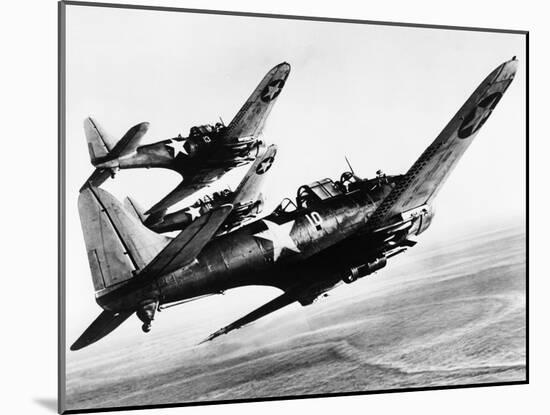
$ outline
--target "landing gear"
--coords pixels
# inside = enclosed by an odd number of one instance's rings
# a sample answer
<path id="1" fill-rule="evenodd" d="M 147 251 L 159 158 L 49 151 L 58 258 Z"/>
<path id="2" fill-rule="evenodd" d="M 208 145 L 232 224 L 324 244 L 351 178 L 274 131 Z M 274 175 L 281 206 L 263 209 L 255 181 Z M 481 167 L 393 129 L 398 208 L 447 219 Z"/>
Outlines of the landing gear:
<path id="1" fill-rule="evenodd" d="M 150 332 L 151 328 L 151 324 L 154 319 L 155 313 L 158 307 L 158 301 L 149 300 L 142 303 L 138 309 L 136 310 L 136 314 L 143 323 L 142 328 L 141 326 L 143 332 L 146 333 Z"/>

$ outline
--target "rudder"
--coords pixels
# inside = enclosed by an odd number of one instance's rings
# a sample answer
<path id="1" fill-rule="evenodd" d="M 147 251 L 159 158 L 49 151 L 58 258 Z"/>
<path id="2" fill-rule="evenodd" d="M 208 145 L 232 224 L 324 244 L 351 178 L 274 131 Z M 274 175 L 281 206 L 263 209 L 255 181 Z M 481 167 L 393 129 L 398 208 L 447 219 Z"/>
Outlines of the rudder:
<path id="1" fill-rule="evenodd" d="M 116 143 L 114 139 L 106 134 L 93 118 L 89 117 L 84 120 L 84 126 L 85 134 L 91 161 L 94 165 L 106 158 L 114 147 Z"/>

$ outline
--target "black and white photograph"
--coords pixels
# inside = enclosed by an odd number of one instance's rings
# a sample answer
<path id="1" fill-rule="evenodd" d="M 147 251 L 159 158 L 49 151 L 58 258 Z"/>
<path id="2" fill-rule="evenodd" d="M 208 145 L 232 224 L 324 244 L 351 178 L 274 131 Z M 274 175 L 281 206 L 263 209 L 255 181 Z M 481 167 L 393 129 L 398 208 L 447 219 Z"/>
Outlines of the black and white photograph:
<path id="1" fill-rule="evenodd" d="M 66 412 L 286 399 L 528 383 L 527 118 L 528 47 L 526 31 L 397 24 L 382 22 L 95 5 L 60 2 L 61 87 L 60 91 L 63 241 L 60 409 Z"/>

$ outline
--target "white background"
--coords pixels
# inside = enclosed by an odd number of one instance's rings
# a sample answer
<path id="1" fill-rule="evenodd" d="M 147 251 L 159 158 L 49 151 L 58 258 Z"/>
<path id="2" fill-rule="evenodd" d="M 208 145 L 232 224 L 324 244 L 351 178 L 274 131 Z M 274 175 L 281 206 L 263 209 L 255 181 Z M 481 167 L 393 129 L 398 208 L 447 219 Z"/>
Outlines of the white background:
<path id="1" fill-rule="evenodd" d="M 54 1 L 30 1 L 4 6 L 1 23 L 3 56 L 2 75 L 2 108 L 4 132 L 2 174 L 4 191 L 2 209 L 3 225 L 9 228 L 3 239 L 4 263 L 8 264 L 3 273 L 4 330 L 2 340 L 4 405 L 14 412 L 35 413 L 51 413 L 56 394 L 56 299 L 56 208 L 57 140 L 56 47 L 57 7 Z M 544 271 L 545 235 L 547 231 L 543 216 L 537 218 L 536 211 L 544 211 L 545 193 L 537 183 L 544 181 L 546 142 L 533 122 L 531 132 L 531 201 L 531 223 L 537 223 L 537 231 L 531 226 L 531 308 L 531 350 L 531 385 L 523 386 L 367 396 L 346 398 L 263 403 L 164 410 L 165 413 L 226 411 L 242 413 L 288 411 L 308 411 L 335 412 L 344 407 L 348 411 L 435 413 L 453 413 L 495 411 L 502 413 L 539 412 L 547 405 L 544 394 L 548 368 L 546 323 L 548 283 Z M 161 5 L 349 18 L 519 29 L 531 30 L 531 119 L 544 122 L 546 113 L 544 105 L 548 59 L 543 50 L 548 40 L 543 11 L 525 2 L 487 2 L 463 1 L 453 7 L 433 1 L 367 3 L 361 2 L 294 2 L 281 0 L 262 5 L 252 1 L 168 1 L 155 3 Z"/>

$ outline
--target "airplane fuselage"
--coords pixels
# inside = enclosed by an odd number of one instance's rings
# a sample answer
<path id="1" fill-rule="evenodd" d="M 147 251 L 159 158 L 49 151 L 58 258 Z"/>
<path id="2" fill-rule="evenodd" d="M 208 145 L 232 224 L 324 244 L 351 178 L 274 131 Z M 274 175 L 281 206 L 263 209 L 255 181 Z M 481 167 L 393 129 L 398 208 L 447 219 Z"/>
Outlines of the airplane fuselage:
<path id="1" fill-rule="evenodd" d="M 285 290 L 294 289 L 299 290 L 300 286 L 317 287 L 320 294 L 340 282 L 347 271 L 376 258 L 384 247 L 383 238 L 366 232 L 368 220 L 378 205 L 395 185 L 390 181 L 373 192 L 358 189 L 290 212 L 276 211 L 260 220 L 255 221 L 232 232 L 221 235 L 207 244 L 194 262 L 188 266 L 166 275 L 159 276 L 154 283 L 139 287 L 132 284 L 96 299 L 102 307 L 112 310 L 134 309 L 136 305 L 148 301 L 158 301 L 160 305 L 201 296 L 220 293 L 231 288 L 250 285 L 264 285 L 277 287 Z M 304 298 L 299 300 L 305 304 L 311 302 L 318 292 L 303 292 Z M 416 232 L 418 227 L 410 226 L 407 233 Z"/>
<path id="2" fill-rule="evenodd" d="M 138 147 L 133 153 L 100 163 L 95 167 L 115 170 L 120 169 L 149 168 L 164 168 L 173 170 L 188 177 L 203 170 L 213 171 L 211 180 L 214 180 L 230 169 L 251 161 L 255 158 L 254 150 L 258 147 L 259 143 L 257 139 L 251 139 L 231 144 L 227 144 L 224 130 L 216 131 L 210 128 L 210 132 L 198 133 L 185 138 L 180 136 L 159 142 Z"/>

